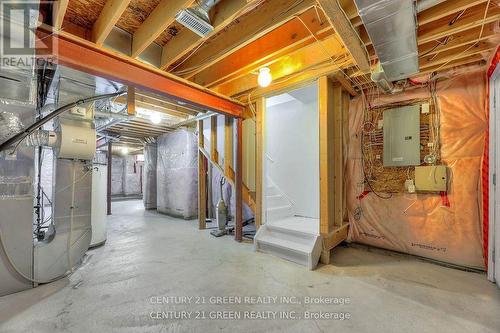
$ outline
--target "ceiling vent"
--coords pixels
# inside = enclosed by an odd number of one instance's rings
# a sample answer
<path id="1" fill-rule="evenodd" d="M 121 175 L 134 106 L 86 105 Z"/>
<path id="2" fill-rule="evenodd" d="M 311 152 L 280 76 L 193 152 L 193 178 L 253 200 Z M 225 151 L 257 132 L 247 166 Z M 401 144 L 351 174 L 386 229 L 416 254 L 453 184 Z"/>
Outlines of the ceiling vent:
<path id="1" fill-rule="evenodd" d="M 197 6 L 181 10 L 176 16 L 176 21 L 194 32 L 200 36 L 205 37 L 213 31 L 214 29 L 210 21 L 209 12 L 220 0 L 204 0 Z"/>

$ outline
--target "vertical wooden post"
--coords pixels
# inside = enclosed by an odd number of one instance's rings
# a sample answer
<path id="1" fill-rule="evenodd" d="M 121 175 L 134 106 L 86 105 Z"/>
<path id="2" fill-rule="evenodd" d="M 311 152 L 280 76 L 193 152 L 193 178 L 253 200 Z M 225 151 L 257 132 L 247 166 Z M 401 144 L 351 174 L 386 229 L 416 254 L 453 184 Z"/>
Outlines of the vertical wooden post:
<path id="1" fill-rule="evenodd" d="M 111 201 L 112 189 L 112 143 L 111 139 L 108 143 L 107 168 L 107 215 L 112 215 L 111 205 L 112 205 Z"/>
<path id="2" fill-rule="evenodd" d="M 242 169 L 242 138 L 243 132 L 242 128 L 243 120 L 242 118 L 237 118 L 237 142 L 236 165 L 235 179 L 236 195 L 236 210 L 235 233 L 235 241 L 242 241 L 243 229 L 243 187 L 242 178 L 243 174 Z"/>
<path id="3" fill-rule="evenodd" d="M 319 141 L 320 155 L 320 231 L 321 235 L 326 236 L 333 227 L 334 221 L 333 214 L 335 202 L 333 193 L 334 183 L 333 168 L 330 168 L 329 161 L 333 161 L 334 157 L 333 146 L 333 86 L 329 79 L 324 76 L 319 79 L 319 85 L 318 89 L 319 95 L 319 133 L 320 137 Z"/>
<path id="4" fill-rule="evenodd" d="M 255 225 L 257 230 L 263 223 L 263 180 L 264 176 L 263 171 L 264 155 L 264 151 L 265 109 L 266 107 L 265 102 L 265 98 L 261 97 L 256 102 L 256 140 L 255 177 L 256 204 L 255 211 Z"/>
<path id="5" fill-rule="evenodd" d="M 198 150 L 198 209 L 199 229 L 206 229 L 206 212 L 207 200 L 206 195 L 207 191 L 206 186 L 206 172 L 207 174 L 205 157 L 199 148 Z M 204 147 L 203 124 L 203 120 L 198 120 L 198 145 L 200 149 Z"/>
<path id="6" fill-rule="evenodd" d="M 136 100 L 135 87 L 131 86 L 128 86 L 127 95 L 127 111 L 128 115 L 135 115 L 136 113 Z"/>
<path id="7" fill-rule="evenodd" d="M 330 261 L 331 250 L 347 237 L 348 225 L 343 223 L 344 215 L 345 196 L 343 175 L 344 171 L 344 137 L 346 129 L 345 117 L 347 116 L 348 100 L 340 85 L 334 83 L 327 77 L 321 77 L 319 80 L 319 115 L 320 137 L 320 232 L 323 239 L 323 249 L 321 257 L 321 262 L 327 265 Z"/>
<path id="8" fill-rule="evenodd" d="M 218 153 L 217 148 L 217 115 L 215 115 L 211 117 L 211 130 L 210 149 L 211 147 L 210 155 L 211 159 L 217 164 L 219 165 Z"/>
<path id="9" fill-rule="evenodd" d="M 233 118 L 229 117 L 230 116 L 225 116 L 225 139 L 224 146 L 225 144 L 224 159 L 224 169 L 226 178 L 234 179 L 233 174 L 233 167 L 234 169 L 233 162 Z"/>

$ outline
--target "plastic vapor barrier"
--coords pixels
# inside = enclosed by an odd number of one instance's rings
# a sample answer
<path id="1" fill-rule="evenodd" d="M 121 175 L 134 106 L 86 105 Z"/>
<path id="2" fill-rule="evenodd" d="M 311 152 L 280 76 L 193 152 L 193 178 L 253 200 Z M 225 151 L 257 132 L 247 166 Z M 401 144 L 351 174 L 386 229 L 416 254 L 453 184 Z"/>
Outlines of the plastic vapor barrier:
<path id="1" fill-rule="evenodd" d="M 349 139 L 346 169 L 347 205 L 350 223 L 349 240 L 370 245 L 429 258 L 458 265 L 476 268 L 484 268 L 482 240 L 482 227 L 480 210 L 481 186 L 480 173 L 487 125 L 486 100 L 486 82 L 484 72 L 480 71 L 467 74 L 456 75 L 449 79 L 437 81 L 437 93 L 441 114 L 441 151 L 442 163 L 448 166 L 450 174 L 447 194 L 404 193 L 394 194 L 388 199 L 379 198 L 373 192 L 361 197 L 363 179 L 360 141 L 363 118 L 363 105 L 361 96 L 351 101 L 349 113 Z M 420 88 L 396 95 L 380 95 L 371 103 L 377 105 L 420 98 L 429 98 L 429 88 Z"/>
<path id="2" fill-rule="evenodd" d="M 123 175 L 124 163 L 124 159 L 121 157 L 117 157 L 113 156 L 112 159 L 112 195 L 119 195 L 124 193 Z"/>
<path id="3" fill-rule="evenodd" d="M 136 162 L 135 156 L 126 156 L 124 159 L 125 166 L 124 164 L 124 194 L 127 195 L 142 194 L 141 184 L 141 180 L 142 176 L 141 170 L 142 162 Z"/>
<path id="4" fill-rule="evenodd" d="M 223 185 L 222 190 L 223 199 L 225 203 L 229 208 L 229 214 L 233 222 L 235 220 L 236 208 L 236 193 L 233 189 L 231 184 L 226 180 L 225 184 Z M 222 177 L 222 175 L 219 169 L 215 167 L 212 167 L 212 189 L 211 187 L 212 195 L 212 211 L 215 213 L 217 209 L 217 205 L 221 197 L 220 181 Z M 254 215 L 252 211 L 244 201 L 243 204 L 243 221 L 246 221 L 254 217 Z"/>
<path id="5" fill-rule="evenodd" d="M 187 219 L 195 218 L 197 216 L 198 202 L 198 178 L 197 155 L 197 138 L 195 134 L 186 130 L 177 130 L 177 131 L 159 136 L 157 146 L 158 151 L 157 180 L 157 210 L 162 213 L 176 217 Z"/>
<path id="6" fill-rule="evenodd" d="M 143 200 L 145 209 L 155 209 L 157 206 L 157 144 L 156 143 L 152 144 L 147 144 L 144 149 L 144 157 L 143 194 Z"/>

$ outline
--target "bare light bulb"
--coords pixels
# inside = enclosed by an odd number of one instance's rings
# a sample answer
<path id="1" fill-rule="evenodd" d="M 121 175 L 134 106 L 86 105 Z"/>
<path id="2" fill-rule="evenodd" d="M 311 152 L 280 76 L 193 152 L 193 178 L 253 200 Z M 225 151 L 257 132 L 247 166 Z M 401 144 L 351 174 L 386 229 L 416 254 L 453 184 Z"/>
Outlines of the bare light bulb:
<path id="1" fill-rule="evenodd" d="M 150 119 L 153 124 L 157 124 L 161 123 L 162 119 L 160 115 L 156 113 L 152 113 L 154 114 L 151 114 Z"/>
<path id="2" fill-rule="evenodd" d="M 259 69 L 258 80 L 258 82 L 259 86 L 264 87 L 264 88 L 269 86 L 271 84 L 272 80 L 272 76 L 270 72 L 270 69 L 266 67 Z"/>
<path id="3" fill-rule="evenodd" d="M 123 155 L 127 155 L 128 153 L 128 148 L 127 147 L 123 147 L 122 146 L 121 151 Z"/>

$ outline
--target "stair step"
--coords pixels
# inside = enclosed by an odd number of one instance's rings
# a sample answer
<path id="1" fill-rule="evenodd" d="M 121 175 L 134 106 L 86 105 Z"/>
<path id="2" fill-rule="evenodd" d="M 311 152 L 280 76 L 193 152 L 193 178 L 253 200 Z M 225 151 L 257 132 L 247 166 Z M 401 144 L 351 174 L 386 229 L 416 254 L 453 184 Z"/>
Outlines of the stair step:
<path id="1" fill-rule="evenodd" d="M 267 221 L 275 221 L 280 219 L 284 219 L 284 218 L 293 216 L 293 210 L 291 206 L 289 205 L 285 205 L 287 206 L 281 206 L 269 208 L 266 209 L 266 213 Z"/>
<path id="2" fill-rule="evenodd" d="M 277 207 L 281 207 L 289 205 L 288 201 L 284 196 L 280 195 L 269 195 L 265 198 L 267 206 L 269 209 Z"/>
<path id="3" fill-rule="evenodd" d="M 293 230 L 291 230 L 266 224 L 259 229 L 254 239 L 254 247 L 256 251 L 268 253 L 299 264 L 305 265 L 310 269 L 314 269 L 318 262 L 321 251 L 321 240 L 320 236 Z"/>

